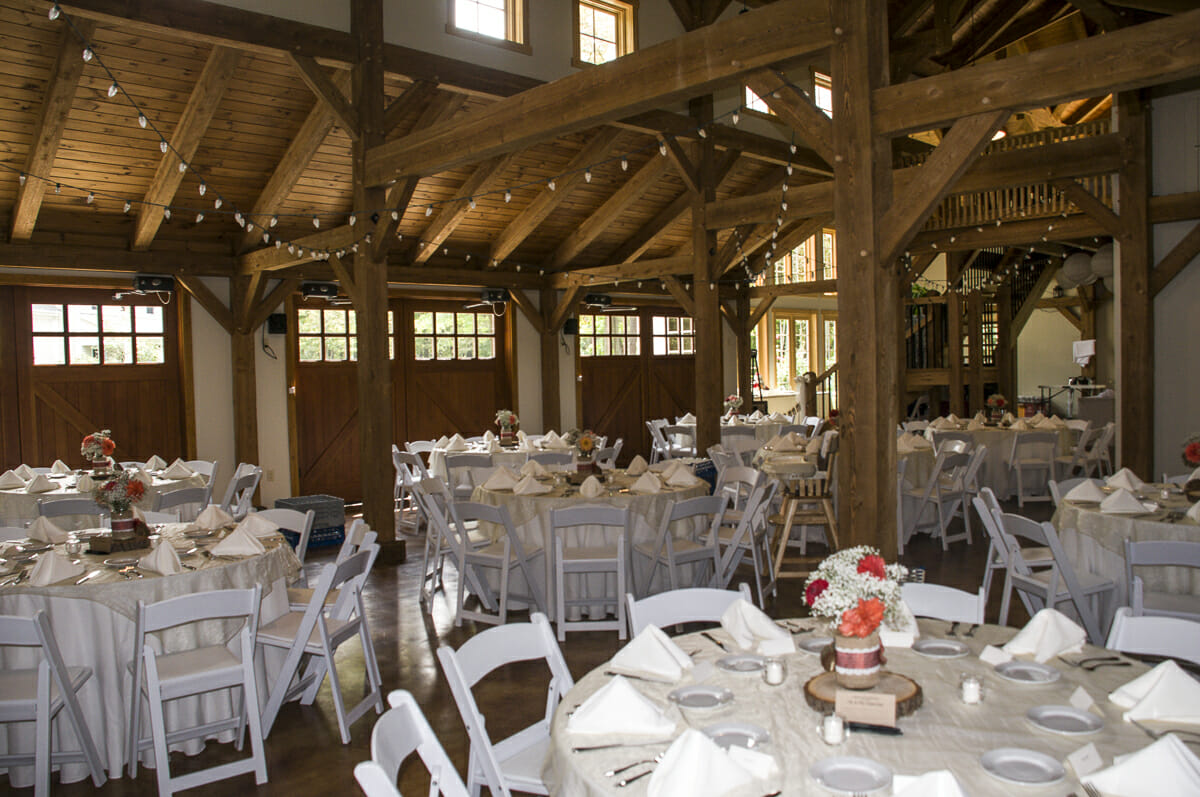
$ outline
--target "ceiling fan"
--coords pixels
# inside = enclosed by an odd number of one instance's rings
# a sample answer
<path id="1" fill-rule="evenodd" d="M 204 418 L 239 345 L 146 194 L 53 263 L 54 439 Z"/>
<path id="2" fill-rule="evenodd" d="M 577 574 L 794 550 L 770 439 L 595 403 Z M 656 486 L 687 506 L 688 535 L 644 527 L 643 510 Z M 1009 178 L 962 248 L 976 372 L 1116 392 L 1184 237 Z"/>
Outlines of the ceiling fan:
<path id="1" fill-rule="evenodd" d="M 587 293 L 582 300 L 582 305 L 586 308 L 593 311 L 604 313 L 620 312 L 623 313 L 634 312 L 637 308 L 631 305 L 613 305 L 611 296 L 601 293 Z"/>

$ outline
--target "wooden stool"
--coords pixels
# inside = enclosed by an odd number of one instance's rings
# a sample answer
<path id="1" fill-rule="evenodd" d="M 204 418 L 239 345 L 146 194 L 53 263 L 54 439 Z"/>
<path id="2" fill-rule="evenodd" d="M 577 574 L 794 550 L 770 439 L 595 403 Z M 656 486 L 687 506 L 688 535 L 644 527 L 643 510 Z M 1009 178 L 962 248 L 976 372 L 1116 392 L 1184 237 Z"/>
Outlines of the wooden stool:
<path id="1" fill-rule="evenodd" d="M 839 549 L 836 520 L 833 508 L 830 477 L 809 476 L 791 479 L 781 477 L 784 487 L 784 497 L 781 513 L 769 519 L 777 528 L 777 548 L 774 566 L 776 578 L 805 578 L 824 557 L 801 556 L 797 557 L 785 556 L 793 525 L 810 525 L 827 527 L 826 538 L 831 553 Z M 835 456 L 831 455 L 826 473 L 831 474 L 836 465 Z M 785 571 L 784 564 L 792 566 Z"/>

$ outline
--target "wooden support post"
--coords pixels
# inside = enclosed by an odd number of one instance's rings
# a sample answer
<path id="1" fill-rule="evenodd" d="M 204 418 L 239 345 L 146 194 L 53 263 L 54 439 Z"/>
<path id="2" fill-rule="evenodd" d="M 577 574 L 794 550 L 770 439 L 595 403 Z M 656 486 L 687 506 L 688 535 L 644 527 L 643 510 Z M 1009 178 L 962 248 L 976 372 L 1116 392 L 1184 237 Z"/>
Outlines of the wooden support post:
<path id="1" fill-rule="evenodd" d="M 554 328 L 550 322 L 557 303 L 557 293 L 554 289 L 546 287 L 541 289 L 539 298 L 542 315 L 545 322 L 541 338 L 541 342 L 542 428 L 547 429 L 561 429 L 561 407 L 560 372 L 558 346 L 558 338 L 561 328 Z"/>
<path id="2" fill-rule="evenodd" d="M 233 374 L 234 442 L 236 460 L 240 463 L 259 464 L 258 433 L 256 396 L 257 392 L 255 361 L 256 351 L 254 329 L 249 328 L 247 321 L 249 313 L 235 319 L 231 337 L 231 351 Z M 230 305 L 235 308 L 244 306 L 246 297 L 253 290 L 248 277 L 235 277 L 230 280 Z"/>
<path id="3" fill-rule="evenodd" d="M 753 378 L 750 361 L 752 327 L 750 323 L 750 317 L 751 313 L 748 287 L 740 284 L 737 289 L 736 306 L 736 318 L 737 324 L 735 329 L 737 352 L 737 385 L 738 393 L 745 401 L 748 409 L 754 395 L 752 386 Z"/>
<path id="4" fill-rule="evenodd" d="M 1082 325 L 1080 333 L 1081 340 L 1094 340 L 1096 336 L 1096 290 L 1094 285 L 1080 285 L 1077 290 L 1081 305 L 1080 321 Z M 1096 377 L 1096 357 L 1091 357 L 1086 366 L 1081 367 L 1081 375 L 1095 381 Z"/>
<path id="5" fill-rule="evenodd" d="M 1011 407 L 1016 405 L 1016 370 L 1017 348 L 1010 344 L 1009 328 L 1012 317 L 1012 306 L 1010 286 L 1006 284 L 996 293 L 997 311 L 998 337 L 995 353 L 995 360 L 998 376 L 998 392 L 1007 398 Z"/>
<path id="6" fill-rule="evenodd" d="M 982 310 L 983 306 L 982 295 L 978 290 L 974 290 L 967 296 L 967 326 L 969 362 L 967 368 L 967 378 L 969 401 L 963 412 L 979 411 L 984 405 L 982 367 Z"/>
<path id="7" fill-rule="evenodd" d="M 720 417 L 722 409 L 722 376 L 721 317 L 719 307 L 719 293 L 716 289 L 716 233 L 707 229 L 705 222 L 705 205 L 715 199 L 715 149 L 710 140 L 706 138 L 700 149 L 698 166 L 699 188 L 692 212 L 693 291 L 695 342 L 695 414 L 697 419 L 695 443 L 697 453 L 704 452 L 709 447 L 720 443 Z M 691 111 L 699 125 L 707 125 L 712 120 L 712 96 L 708 95 L 691 102 Z"/>
<path id="8" fill-rule="evenodd" d="M 962 341 L 964 337 L 963 314 L 963 298 L 951 292 L 947 297 L 949 361 L 949 408 L 952 413 L 961 416 L 965 413 L 964 392 L 964 370 Z M 935 408 L 931 407 L 931 415 L 940 414 Z"/>
<path id="9" fill-rule="evenodd" d="M 898 421 L 897 359 L 899 355 L 900 280 L 894 263 L 880 261 L 880 224 L 892 198 L 891 141 L 872 130 L 873 92 L 888 83 L 887 4 L 882 0 L 841 0 L 830 4 L 834 41 L 831 52 L 835 157 L 834 213 L 839 228 L 837 237 L 840 389 L 839 524 L 844 545 L 876 545 L 887 560 L 895 560 L 897 548 L 895 427 Z"/>
<path id="10" fill-rule="evenodd" d="M 1122 165 L 1118 173 L 1119 212 L 1123 234 L 1118 238 L 1119 252 L 1117 271 L 1117 387 L 1116 391 L 1117 463 L 1149 478 L 1153 475 L 1154 401 L 1154 327 L 1150 277 L 1153 261 L 1149 216 L 1148 132 L 1149 116 L 1141 95 L 1135 91 L 1118 94 L 1116 119 L 1122 141 Z"/>

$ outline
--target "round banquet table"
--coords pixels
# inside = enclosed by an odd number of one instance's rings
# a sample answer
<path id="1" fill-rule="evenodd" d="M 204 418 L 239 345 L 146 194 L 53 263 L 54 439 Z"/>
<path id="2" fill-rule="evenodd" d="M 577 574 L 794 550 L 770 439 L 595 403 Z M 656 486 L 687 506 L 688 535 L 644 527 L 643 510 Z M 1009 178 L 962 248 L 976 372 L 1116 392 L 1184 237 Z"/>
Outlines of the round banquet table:
<path id="1" fill-rule="evenodd" d="M 1139 491 L 1139 498 L 1157 503 L 1157 510 L 1135 515 L 1102 513 L 1097 504 L 1063 500 L 1051 520 L 1058 532 L 1064 551 L 1078 570 L 1091 572 L 1113 580 L 1117 586 L 1115 600 L 1103 602 L 1109 609 L 1107 615 L 1099 618 L 1102 628 L 1108 628 L 1116 607 L 1130 604 L 1126 579 L 1124 542 L 1152 540 L 1183 541 L 1200 541 L 1200 525 L 1185 515 L 1191 505 L 1181 493 L 1172 492 L 1166 501 L 1160 497 L 1161 484 L 1148 484 Z M 1200 573 L 1190 567 L 1139 567 L 1136 574 L 1143 579 L 1146 591 L 1195 596 L 1195 611 L 1200 612 Z"/>
<path id="2" fill-rule="evenodd" d="M 629 487 L 637 479 L 619 468 L 605 472 L 605 494 L 591 500 L 581 496 L 578 487 L 569 484 L 562 473 L 551 472 L 554 480 L 543 482 L 552 487 L 549 492 L 539 495 L 516 495 L 510 490 L 493 490 L 477 485 L 472 496 L 473 501 L 507 508 L 516 532 L 529 553 L 536 548 L 552 552 L 550 510 L 585 504 L 600 504 L 630 508 L 630 540 L 626 540 L 627 560 L 640 567 L 643 559 L 632 555 L 632 545 L 655 542 L 663 518 L 674 502 L 707 494 L 711 488 L 703 480 L 691 487 L 674 487 L 664 484 L 661 492 L 654 494 L 638 494 L 630 492 Z M 602 574 L 572 574 L 564 587 L 568 598 L 596 595 L 611 595 L 615 593 L 615 581 Z M 565 539 L 567 547 L 587 547 L 616 544 L 611 531 L 598 527 L 571 529 Z M 553 563 L 550 556 L 545 556 L 545 581 L 547 597 L 553 595 Z M 598 603 L 588 609 L 589 616 L 600 617 L 613 608 L 611 604 Z M 670 531 L 677 538 L 690 534 L 692 527 L 685 523 L 676 523 Z M 650 586 L 651 592 L 668 588 L 665 577 L 660 572 Z M 511 575 L 513 592 L 528 590 L 517 572 Z M 481 524 L 497 540 L 502 533 L 500 528 L 486 528 L 489 524 Z M 644 584 L 647 572 L 639 570 L 637 584 Z M 667 463 L 658 463 L 650 470 L 659 470 Z M 627 583 L 627 589 L 633 592 L 633 583 Z"/>
<path id="3" fill-rule="evenodd" d="M 537 448 L 516 449 L 512 448 L 505 448 L 495 451 L 487 444 L 479 443 L 472 443 L 462 450 L 450 451 L 444 448 L 435 448 L 430 453 L 429 466 L 428 470 L 431 476 L 445 480 L 448 476 L 445 460 L 446 454 L 489 454 L 492 458 L 492 463 L 494 467 L 505 466 L 519 470 L 528 458 L 529 454 L 542 450 Z M 573 451 L 569 448 L 547 450 Z"/>
<path id="4" fill-rule="evenodd" d="M 981 429 L 968 429 L 965 424 L 954 428 L 926 429 L 925 436 L 932 441 L 939 431 L 956 431 L 969 433 L 975 447 L 986 446 L 987 451 L 979 476 L 979 485 L 991 488 L 998 498 L 1004 499 L 1015 493 L 1015 477 L 1011 477 L 1011 456 L 1014 437 L 1022 431 L 1058 431 L 1059 440 L 1055 455 L 1059 456 L 1071 452 L 1072 431 L 1064 426 L 1060 429 L 1043 425 L 1024 430 L 1016 430 L 1006 427 L 987 426 Z M 1039 475 L 1035 474 L 1030 477 L 1041 482 L 1027 483 L 1026 490 L 1032 485 L 1043 487 L 1047 477 L 1044 473 Z M 922 486 L 910 478 L 914 486 Z"/>
<path id="5" fill-rule="evenodd" d="M 55 490 L 39 493 L 29 493 L 23 488 L 0 490 L 0 525 L 19 527 L 38 517 L 37 503 L 40 499 L 55 500 L 66 498 L 86 497 L 90 494 L 80 493 L 75 487 L 76 473 L 63 476 L 48 476 L 57 486 Z M 203 476 L 196 475 L 183 479 L 166 479 L 152 474 L 153 482 L 146 490 L 146 496 L 141 500 L 145 508 L 153 507 L 155 495 L 189 487 L 204 487 L 206 483 Z M 55 519 L 55 524 L 65 528 L 71 516 Z M 95 523 L 95 517 L 86 518 L 88 523 Z"/>
<path id="6" fill-rule="evenodd" d="M 48 586 L 17 585 L 0 587 L 0 614 L 31 617 L 38 611 L 45 611 L 66 665 L 92 667 L 93 675 L 79 692 L 79 700 L 91 734 L 110 776 L 118 778 L 127 759 L 126 735 L 130 682 L 127 665 L 132 661 L 138 600 L 150 603 L 185 594 L 263 584 L 260 625 L 288 612 L 287 585 L 299 574 L 300 562 L 282 536 L 276 533 L 260 539 L 267 551 L 258 555 L 234 558 L 209 558 L 196 554 L 180 558 L 195 569 L 164 577 L 144 569 L 141 577 L 128 578 L 103 564 L 106 557 L 144 556 L 148 550 L 106 555 L 83 554 L 79 558 L 89 574 L 98 571 L 82 585 L 76 583 L 82 575 Z M 236 705 L 229 689 L 172 702 L 167 708 L 167 728 L 201 724 L 233 715 Z M 190 625 L 171 632 L 170 645 L 174 649 L 229 642 L 237 630 L 224 623 Z M 33 723 L 8 724 L 0 734 L 0 755 L 34 750 Z M 260 702 L 265 702 L 283 656 L 264 658 L 260 652 L 256 665 Z M 53 750 L 76 750 L 80 747 L 65 715 L 54 723 Z M 36 652 L 4 647 L 0 651 L 0 668 L 36 666 Z M 59 775 L 63 783 L 89 778 L 86 764 L 63 764 Z M 10 769 L 9 783 L 16 788 L 33 784 L 33 766 Z M 162 539 L 183 545 L 185 524 L 171 524 L 161 528 Z M 177 747 L 192 756 L 203 748 L 203 740 L 192 740 Z M 201 548 L 219 538 L 198 540 Z M 221 741 L 232 741 L 232 731 L 221 737 Z M 142 755 L 152 761 L 153 753 L 148 749 Z M 55 553 L 64 553 L 64 545 L 57 545 Z"/>
<path id="7" fill-rule="evenodd" d="M 1048 662 L 1062 674 L 1056 682 L 1037 685 L 1005 681 L 977 656 L 987 644 L 1000 645 L 1016 634 L 1016 628 L 989 625 L 980 627 L 972 637 L 957 637 L 971 649 L 966 657 L 951 659 L 928 658 L 908 649 L 889 648 L 887 669 L 917 680 L 924 692 L 923 706 L 910 716 L 899 718 L 900 737 L 853 731 L 842 745 L 827 746 L 815 732 L 821 715 L 807 705 L 802 689 L 807 680 L 821 672 L 818 656 L 800 651 L 784 657 L 789 672 L 782 686 L 768 687 L 757 674 L 727 672 L 709 665 L 726 653 L 696 632 L 674 639 L 697 665 L 679 684 L 691 684 L 702 669 L 702 683 L 731 689 L 735 698 L 728 706 L 711 710 L 679 710 L 667 697 L 678 686 L 631 679 L 630 684 L 677 720 L 675 737 L 689 726 L 701 729 L 714 722 L 735 721 L 757 725 L 767 730 L 771 738 L 753 749 L 773 755 L 782 774 L 730 795 L 757 797 L 780 789 L 783 795 L 829 795 L 809 774 L 809 767 L 825 758 L 845 756 L 867 757 L 888 766 L 896 775 L 916 775 L 932 770 L 949 769 L 972 797 L 1024 795 L 1058 797 L 1080 787 L 1069 768 L 1066 780 L 1049 786 L 1013 786 L 984 771 L 979 760 L 983 753 L 1003 746 L 1032 749 L 1061 760 L 1088 742 L 1094 743 L 1106 767 L 1113 763 L 1113 756 L 1137 751 L 1152 741 L 1142 730 L 1122 720 L 1122 712 L 1106 695 L 1149 669 L 1136 660 L 1131 666 L 1099 667 L 1090 672 L 1055 659 Z M 542 775 L 552 794 L 589 795 L 645 795 L 649 776 L 620 789 L 604 772 L 663 752 L 670 742 L 572 753 L 572 746 L 621 742 L 619 737 L 597 736 L 577 737 L 567 730 L 567 714 L 610 680 L 603 665 L 584 676 L 564 698 L 550 728 L 552 737 Z M 1025 718 L 1026 710 L 1044 704 L 1066 705 L 1078 686 L 1087 690 L 1105 721 L 1100 731 L 1085 735 L 1063 735 L 1042 730 Z M 981 677 L 985 701 L 973 706 L 960 702 L 957 683 L 964 673 Z M 919 620 L 922 638 L 944 637 L 949 625 L 941 620 Z M 719 628 L 709 633 L 729 646 L 731 637 Z M 1071 654 L 1072 659 L 1098 654 L 1102 649 L 1086 646 L 1083 654 Z M 807 617 L 790 625 L 825 628 Z"/>

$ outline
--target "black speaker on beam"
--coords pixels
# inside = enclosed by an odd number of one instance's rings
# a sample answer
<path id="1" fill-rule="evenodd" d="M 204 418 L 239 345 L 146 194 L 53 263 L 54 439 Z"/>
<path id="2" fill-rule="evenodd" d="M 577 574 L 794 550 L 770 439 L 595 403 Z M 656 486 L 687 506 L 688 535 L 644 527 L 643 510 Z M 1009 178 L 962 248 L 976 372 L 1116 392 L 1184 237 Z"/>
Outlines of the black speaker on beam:
<path id="1" fill-rule="evenodd" d="M 267 330 L 268 334 L 286 334 L 287 330 L 287 318 L 286 314 L 280 313 L 274 313 L 268 316 L 267 323 Z"/>
<path id="2" fill-rule="evenodd" d="M 567 335 L 577 335 L 579 330 L 579 323 L 577 318 L 569 318 L 565 320 L 562 331 Z"/>

